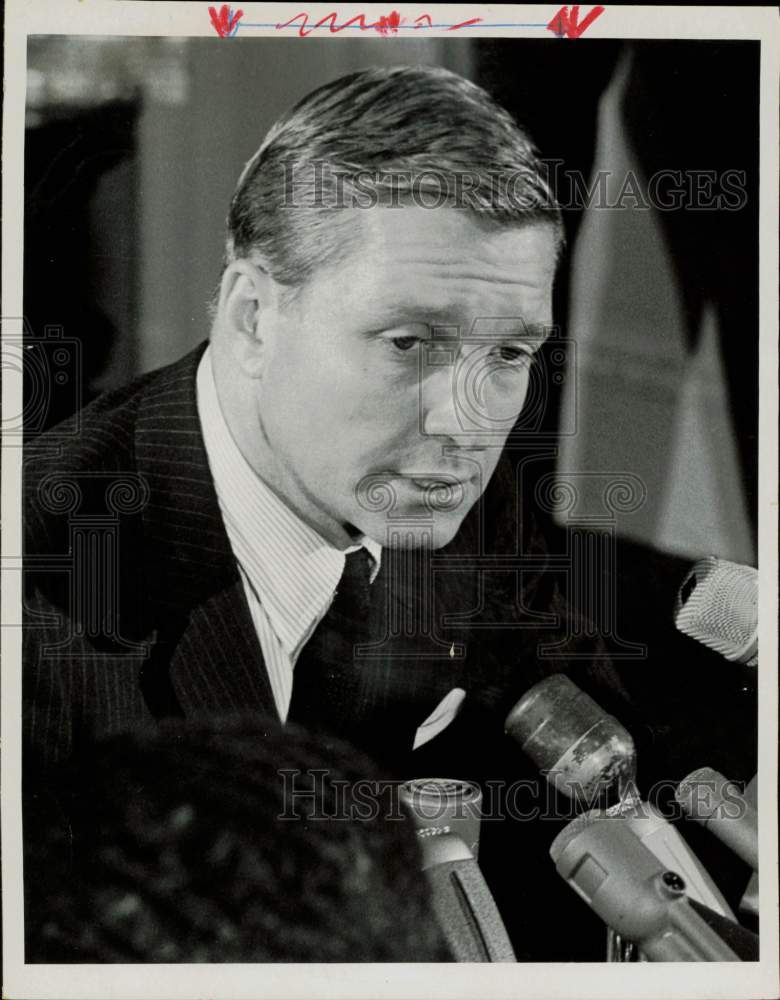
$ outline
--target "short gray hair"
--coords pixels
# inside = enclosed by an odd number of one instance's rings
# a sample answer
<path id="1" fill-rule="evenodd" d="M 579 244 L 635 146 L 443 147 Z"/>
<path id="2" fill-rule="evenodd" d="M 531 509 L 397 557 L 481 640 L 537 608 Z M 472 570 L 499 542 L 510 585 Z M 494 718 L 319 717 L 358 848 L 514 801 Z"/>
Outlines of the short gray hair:
<path id="1" fill-rule="evenodd" d="M 230 206 L 224 266 L 239 258 L 260 258 L 276 282 L 294 288 L 303 285 L 317 267 L 340 260 L 350 249 L 337 213 L 347 202 L 365 208 L 377 203 L 401 205 L 427 194 L 427 208 L 448 205 L 464 208 L 488 226 L 503 226 L 542 222 L 553 224 L 559 249 L 563 242 L 561 215 L 530 136 L 482 88 L 439 66 L 373 68 L 342 77 L 310 93 L 277 121 L 241 174 Z"/>

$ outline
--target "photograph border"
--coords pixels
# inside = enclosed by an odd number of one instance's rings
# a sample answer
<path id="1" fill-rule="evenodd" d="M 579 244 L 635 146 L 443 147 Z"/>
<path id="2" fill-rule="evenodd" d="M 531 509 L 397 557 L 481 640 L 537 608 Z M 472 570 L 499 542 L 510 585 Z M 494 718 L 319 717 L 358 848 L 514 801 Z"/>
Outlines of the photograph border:
<path id="1" fill-rule="evenodd" d="M 606 7 L 579 38 L 560 38 L 560 45 L 585 44 L 596 38 L 673 39 L 757 39 L 761 44 L 759 255 L 760 267 L 758 553 L 761 663 L 759 667 L 759 770 L 761 894 L 761 961 L 743 965 L 594 964 L 442 965 L 307 964 L 303 965 L 27 965 L 23 964 L 21 776 L 21 448 L 2 442 L 2 631 L 2 843 L 4 996 L 15 998 L 170 998 L 223 997 L 306 998 L 485 997 L 701 998 L 774 997 L 778 991 L 777 701 L 778 403 L 778 124 L 780 40 L 776 7 Z M 21 411 L 22 381 L 18 366 L 5 363 L 5 341 L 22 336 L 23 159 L 27 36 L 35 34 L 211 36 L 216 44 L 230 44 L 230 38 L 218 38 L 206 3 L 155 3 L 142 0 L 7 0 L 5 8 L 5 88 L 3 125 L 2 390 L 3 424 Z M 316 35 L 337 43 L 351 32 L 331 30 L 364 13 L 368 28 L 357 22 L 353 34 L 379 30 L 376 25 L 393 11 L 410 26 L 428 12 L 423 4 L 306 5 L 242 3 L 244 31 L 259 39 L 302 36 L 300 12 L 308 11 L 311 25 L 324 21 Z M 424 29 L 429 37 L 455 37 L 453 26 L 480 17 L 479 37 L 539 38 L 561 5 L 460 5 L 435 7 L 435 24 Z M 385 25 L 383 36 L 388 46 L 404 32 Z M 328 27 L 327 16 L 335 11 L 338 19 Z"/>

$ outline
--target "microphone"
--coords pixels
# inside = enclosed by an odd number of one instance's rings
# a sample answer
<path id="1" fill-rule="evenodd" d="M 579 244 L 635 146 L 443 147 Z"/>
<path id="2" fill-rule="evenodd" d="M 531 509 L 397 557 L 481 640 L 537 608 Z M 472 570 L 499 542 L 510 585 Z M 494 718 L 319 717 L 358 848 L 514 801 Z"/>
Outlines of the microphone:
<path id="1" fill-rule="evenodd" d="M 587 904 L 614 932 L 636 944 L 651 961 L 739 961 L 740 957 L 701 915 L 703 907 L 692 907 L 686 895 L 687 885 L 679 873 L 666 867 L 636 836 L 628 822 L 622 816 L 608 816 L 601 812 L 589 812 L 575 819 L 560 832 L 551 845 L 550 853 L 558 872 Z"/>
<path id="2" fill-rule="evenodd" d="M 515 954 L 494 899 L 474 857 L 478 850 L 481 815 L 481 790 L 474 783 L 453 779 L 415 779 L 401 785 L 399 797 L 415 824 L 422 853 L 422 867 L 431 888 L 433 907 L 453 956 L 458 962 L 516 962 Z"/>
<path id="3" fill-rule="evenodd" d="M 581 806 L 591 808 L 597 803 L 618 799 L 639 800 L 635 785 L 636 755 L 633 738 L 619 721 L 607 713 L 564 674 L 554 674 L 532 686 L 515 705 L 506 718 L 505 729 L 519 744 L 555 789 Z"/>
<path id="4" fill-rule="evenodd" d="M 714 881 L 680 834 L 653 806 L 641 800 L 636 784 L 636 755 L 634 742 L 630 734 L 617 719 L 607 713 L 564 674 L 550 675 L 528 690 L 509 713 L 504 726 L 553 786 L 580 806 L 591 810 L 597 802 L 612 802 L 606 812 L 622 816 L 638 839 L 668 868 L 678 871 L 686 878 L 690 897 L 724 916 L 733 917 L 733 913 Z"/>
<path id="5" fill-rule="evenodd" d="M 744 917 L 756 920 L 759 916 L 759 887 L 758 872 L 754 871 L 750 878 L 747 886 L 738 907 L 740 914 Z M 744 795 L 745 800 L 752 808 L 757 809 L 757 774 L 747 785 Z"/>
<path id="6" fill-rule="evenodd" d="M 453 956 L 459 962 L 515 962 L 516 958 L 503 922 L 493 897 L 473 855 L 461 838 L 451 833 L 421 839 L 423 858 L 422 868 L 431 886 L 433 907 Z"/>
<path id="7" fill-rule="evenodd" d="M 756 872 L 758 871 L 758 843 L 757 812 L 740 792 L 736 785 L 711 768 L 705 767 L 696 770 L 683 779 L 675 793 L 675 797 L 687 816 L 707 828 Z"/>
<path id="8" fill-rule="evenodd" d="M 756 667 L 758 660 L 758 573 L 756 569 L 710 556 L 696 563 L 682 582 L 675 604 L 675 625 L 683 633 L 723 655 L 728 660 Z"/>
<path id="9" fill-rule="evenodd" d="M 407 808 L 417 829 L 418 838 L 425 839 L 451 833 L 460 837 L 474 857 L 478 857 L 481 819 L 482 791 L 477 784 L 457 779 L 426 778 L 407 781 L 400 786 L 399 799 Z"/>

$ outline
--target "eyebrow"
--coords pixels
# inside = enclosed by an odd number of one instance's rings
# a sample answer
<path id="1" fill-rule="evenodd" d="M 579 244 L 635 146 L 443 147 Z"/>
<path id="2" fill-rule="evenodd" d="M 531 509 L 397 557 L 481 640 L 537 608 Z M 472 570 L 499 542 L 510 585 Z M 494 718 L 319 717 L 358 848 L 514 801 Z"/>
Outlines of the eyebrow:
<path id="1" fill-rule="evenodd" d="M 457 328 L 460 335 L 489 339 L 503 338 L 509 340 L 523 339 L 544 341 L 548 339 L 553 329 L 553 324 L 528 321 L 521 316 L 501 317 L 477 317 L 468 324 L 469 329 L 463 335 L 457 313 L 452 307 L 430 306 L 394 302 L 387 305 L 387 311 L 383 313 L 383 327 L 398 323 L 424 324 L 432 328 L 441 330 L 440 336 L 445 339 L 447 330 Z M 497 327 L 506 326 L 506 332 L 501 332 Z"/>
<path id="2" fill-rule="evenodd" d="M 467 336 L 477 339 L 498 339 L 511 340 L 546 341 L 550 336 L 553 330 L 552 324 L 528 321 L 521 317 L 478 317 L 473 322 Z M 500 329 L 502 325 L 506 325 L 504 329 Z"/>
<path id="3" fill-rule="evenodd" d="M 395 301 L 385 303 L 381 302 L 377 304 L 385 324 L 394 323 L 412 323 L 446 327 L 458 326 L 457 313 L 451 306 L 428 306 L 423 303 L 407 303 Z"/>

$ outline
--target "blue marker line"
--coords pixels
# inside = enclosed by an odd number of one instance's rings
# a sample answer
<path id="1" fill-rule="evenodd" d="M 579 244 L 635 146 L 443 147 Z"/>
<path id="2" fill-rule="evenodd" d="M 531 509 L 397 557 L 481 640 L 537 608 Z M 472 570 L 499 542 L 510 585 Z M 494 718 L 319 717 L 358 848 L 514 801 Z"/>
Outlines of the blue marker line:
<path id="1" fill-rule="evenodd" d="M 479 23 L 461 26 L 458 30 L 473 28 L 547 28 L 547 23 L 523 23 L 491 24 Z M 316 24 L 312 25 L 306 25 L 305 30 L 326 29 L 333 30 L 333 33 L 351 29 L 365 31 L 375 29 L 375 24 L 358 25 L 346 25 L 332 29 L 331 24 Z M 394 27 L 387 26 L 385 30 L 390 33 L 400 30 L 424 30 L 432 28 L 441 29 L 457 27 L 451 24 L 432 24 L 430 25 L 398 25 Z M 229 37 L 233 36 L 239 27 L 256 28 L 282 28 L 278 25 L 269 23 L 253 23 L 240 21 Z M 299 30 L 300 25 L 294 24 L 288 24 L 283 27 Z"/>

